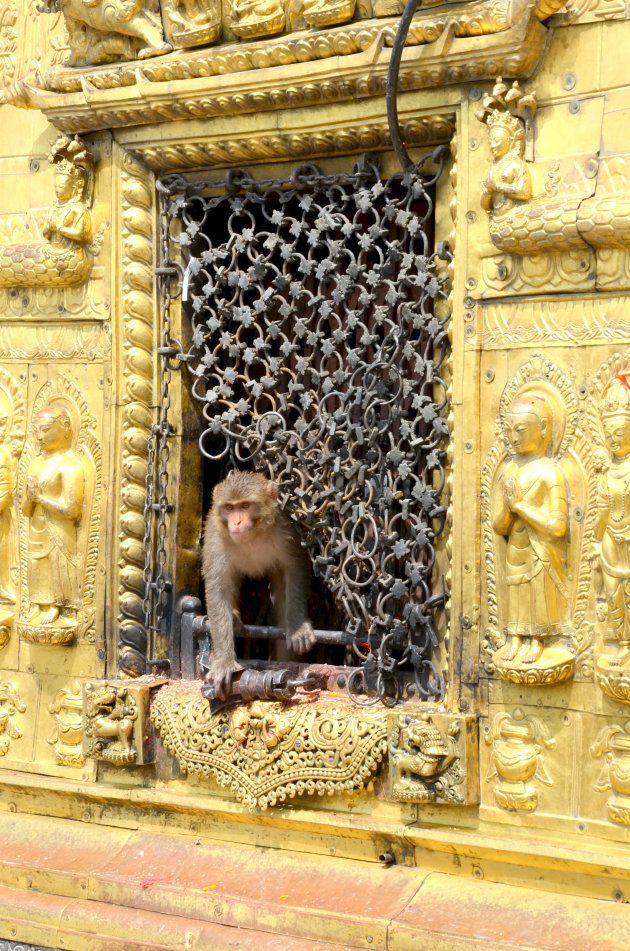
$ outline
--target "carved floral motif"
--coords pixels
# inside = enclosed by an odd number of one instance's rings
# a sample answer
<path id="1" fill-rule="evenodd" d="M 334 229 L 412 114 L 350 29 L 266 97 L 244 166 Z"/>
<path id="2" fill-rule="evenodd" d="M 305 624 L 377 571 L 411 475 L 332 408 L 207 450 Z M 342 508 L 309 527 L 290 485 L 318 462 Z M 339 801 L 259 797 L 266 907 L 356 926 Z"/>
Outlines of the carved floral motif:
<path id="1" fill-rule="evenodd" d="M 16 68 L 17 36 L 16 24 L 17 20 L 17 8 L 15 0 L 7 0 L 0 11 L 0 102 L 4 101 L 4 91 L 12 82 Z"/>
<path id="2" fill-rule="evenodd" d="M 82 749 L 83 733 L 83 718 L 82 714 L 83 698 L 81 684 L 77 681 L 59 690 L 48 706 L 48 710 L 54 720 L 54 726 L 46 741 L 54 747 L 56 761 L 59 765 L 80 768 L 85 765 L 85 756 Z"/>
<path id="3" fill-rule="evenodd" d="M 335 794 L 364 787 L 374 776 L 387 751 L 387 722 L 382 711 L 339 708 L 329 703 L 293 702 L 289 704 L 257 702 L 227 709 L 213 716 L 208 701 L 201 697 L 199 685 L 183 683 L 164 686 L 153 699 L 151 717 L 165 746 L 175 758 L 183 772 L 202 778 L 212 777 L 221 785 L 229 788 L 237 800 L 252 808 L 264 808 L 280 804 L 296 795 Z"/>
<path id="4" fill-rule="evenodd" d="M 485 739 L 491 747 L 489 766 L 486 781 L 497 780 L 493 788 L 493 793 L 496 804 L 505 810 L 530 812 L 536 809 L 539 803 L 539 793 L 532 780 L 537 780 L 546 785 L 552 785 L 553 781 L 543 761 L 543 751 L 556 745 L 543 721 L 532 715 L 525 715 L 517 707 L 511 715 L 506 712 L 496 714 L 491 727 L 486 728 Z"/>

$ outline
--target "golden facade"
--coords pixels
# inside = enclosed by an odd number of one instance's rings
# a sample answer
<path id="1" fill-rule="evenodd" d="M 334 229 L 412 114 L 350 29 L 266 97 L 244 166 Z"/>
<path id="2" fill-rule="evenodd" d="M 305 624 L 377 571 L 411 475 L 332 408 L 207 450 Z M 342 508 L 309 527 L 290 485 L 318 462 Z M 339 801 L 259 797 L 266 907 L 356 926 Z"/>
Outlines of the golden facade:
<path id="1" fill-rule="evenodd" d="M 388 66 L 404 5 L 396 0 L 44 0 L 39 4 L 5 0 L 0 7 L 0 83 L 4 134 L 0 152 L 0 939 L 50 948 L 125 949 L 255 947 L 302 949 L 627 949 L 630 885 L 630 169 L 627 11 L 621 0 L 468 0 L 424 3 L 411 21 L 399 71 L 397 102 L 400 133 L 414 161 L 438 144 L 449 148 L 435 191 L 434 245 L 448 241 L 453 257 L 440 270 L 451 315 L 447 380 L 449 437 L 443 493 L 445 531 L 435 549 L 434 588 L 450 592 L 433 657 L 444 697 L 356 707 L 333 678 L 290 700 L 249 698 L 212 712 L 191 661 L 182 678 L 169 675 L 172 646 L 164 626 L 147 631 L 147 477 L 159 467 L 151 448 L 164 403 L 159 350 L 190 333 L 186 306 L 173 290 L 164 331 L 164 254 L 161 229 L 168 175 L 212 182 L 241 167 L 258 180 L 286 177 L 297 163 L 312 162 L 328 175 L 351 170 L 362 152 L 377 154 L 383 179 L 397 171 L 385 101 Z M 176 596 L 199 591 L 202 466 L 191 378 L 176 369 L 171 357 L 169 493 L 159 551 Z"/>

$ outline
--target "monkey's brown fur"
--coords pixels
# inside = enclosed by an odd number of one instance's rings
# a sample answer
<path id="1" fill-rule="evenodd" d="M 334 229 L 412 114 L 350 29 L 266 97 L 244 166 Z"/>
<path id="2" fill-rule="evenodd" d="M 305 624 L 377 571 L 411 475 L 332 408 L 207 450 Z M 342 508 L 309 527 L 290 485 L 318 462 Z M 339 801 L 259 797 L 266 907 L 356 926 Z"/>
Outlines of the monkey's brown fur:
<path id="1" fill-rule="evenodd" d="M 205 520 L 203 548 L 203 572 L 212 645 L 211 663 L 208 679 L 213 683 L 217 696 L 224 696 L 230 682 L 232 673 L 240 669 L 237 663 L 234 645 L 234 612 L 238 613 L 238 598 L 242 577 L 269 577 L 278 623 L 285 627 L 287 646 L 298 653 L 308 650 L 314 643 L 313 629 L 306 612 L 310 581 L 310 562 L 289 519 L 278 509 L 277 486 L 258 473 L 234 472 L 214 488 L 212 506 Z"/>

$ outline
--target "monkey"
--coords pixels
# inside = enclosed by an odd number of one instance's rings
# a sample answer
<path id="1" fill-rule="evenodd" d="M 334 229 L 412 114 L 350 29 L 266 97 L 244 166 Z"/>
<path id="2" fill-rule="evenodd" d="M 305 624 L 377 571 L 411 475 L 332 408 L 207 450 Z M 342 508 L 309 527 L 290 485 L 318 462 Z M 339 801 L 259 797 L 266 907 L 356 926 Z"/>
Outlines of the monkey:
<path id="1" fill-rule="evenodd" d="M 285 629 L 287 647 L 301 655 L 316 643 L 313 628 L 306 612 L 310 586 L 310 561 L 291 522 L 278 507 L 278 485 L 258 473 L 234 471 L 214 489 L 211 507 L 205 521 L 203 537 L 203 574 L 212 646 L 209 671 L 206 679 L 213 684 L 216 695 L 224 699 L 229 688 L 232 673 L 241 669 L 236 660 L 234 623 L 239 624 L 238 601 L 241 579 L 245 577 L 266 577 L 270 580 L 277 622 Z"/>

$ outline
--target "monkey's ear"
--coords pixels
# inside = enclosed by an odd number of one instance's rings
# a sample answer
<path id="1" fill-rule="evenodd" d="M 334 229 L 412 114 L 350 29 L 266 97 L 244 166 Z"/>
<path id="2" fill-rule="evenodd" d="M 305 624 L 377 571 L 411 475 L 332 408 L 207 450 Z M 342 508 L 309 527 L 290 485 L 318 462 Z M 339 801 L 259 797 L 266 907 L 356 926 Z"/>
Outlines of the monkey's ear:
<path id="1" fill-rule="evenodd" d="M 277 501 L 279 496 L 279 492 L 278 485 L 275 481 L 269 481 L 267 485 L 267 490 L 268 494 L 273 501 Z"/>

